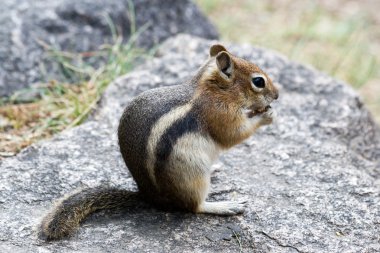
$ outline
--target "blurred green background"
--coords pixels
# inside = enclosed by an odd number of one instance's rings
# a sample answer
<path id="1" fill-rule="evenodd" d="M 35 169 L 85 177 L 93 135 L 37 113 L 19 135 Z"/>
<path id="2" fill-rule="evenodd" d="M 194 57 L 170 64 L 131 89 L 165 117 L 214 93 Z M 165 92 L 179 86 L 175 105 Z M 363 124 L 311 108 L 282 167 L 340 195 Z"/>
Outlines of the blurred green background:
<path id="1" fill-rule="evenodd" d="M 367 106 L 372 112 L 376 120 L 380 123 L 380 20 L 380 1 L 376 0 L 351 1 L 345 0 L 320 1 L 280 0 L 256 1 L 252 0 L 197 0 L 195 1 L 217 27 L 223 40 L 241 43 L 246 42 L 259 46 L 277 50 L 281 52 L 293 60 L 311 65 L 318 69 L 346 82 L 353 86 L 361 95 Z"/>

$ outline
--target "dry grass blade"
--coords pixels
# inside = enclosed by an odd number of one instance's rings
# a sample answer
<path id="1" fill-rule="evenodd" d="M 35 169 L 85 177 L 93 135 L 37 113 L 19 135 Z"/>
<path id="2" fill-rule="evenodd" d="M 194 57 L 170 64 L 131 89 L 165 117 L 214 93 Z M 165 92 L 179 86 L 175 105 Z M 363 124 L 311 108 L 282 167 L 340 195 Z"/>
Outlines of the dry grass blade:
<path id="1" fill-rule="evenodd" d="M 79 124 L 83 122 L 99 101 L 104 90 L 115 78 L 128 72 L 132 69 L 136 61 L 152 55 L 136 47 L 135 43 L 140 33 L 145 30 L 146 26 L 142 27 L 137 32 L 134 27 L 131 31 L 135 31 L 125 43 L 122 37 L 117 35 L 117 30 L 110 18 L 106 17 L 113 35 L 114 43 L 109 45 L 103 45 L 98 51 L 77 53 L 59 51 L 40 41 L 41 46 L 48 50 L 57 63 L 61 66 L 62 72 L 68 79 L 75 81 L 65 83 L 54 81 L 40 85 L 37 89 L 41 99 L 30 103 L 17 104 L 17 96 L 13 97 L 7 101 L 0 101 L 0 158 L 13 155 L 23 148 L 40 139 L 49 137 L 56 133 Z M 92 62 L 106 62 L 101 67 L 95 67 L 86 63 L 90 57 Z M 130 13 L 129 18 L 134 19 L 134 14 Z M 131 20 L 131 25 L 135 24 L 134 20 Z"/>

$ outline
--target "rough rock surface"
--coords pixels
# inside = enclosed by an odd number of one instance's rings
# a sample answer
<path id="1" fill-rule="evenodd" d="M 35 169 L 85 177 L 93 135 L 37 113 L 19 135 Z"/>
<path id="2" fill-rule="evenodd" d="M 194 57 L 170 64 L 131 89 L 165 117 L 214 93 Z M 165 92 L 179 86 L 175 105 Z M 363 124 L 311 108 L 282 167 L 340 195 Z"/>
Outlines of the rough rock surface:
<path id="1" fill-rule="evenodd" d="M 175 84 L 191 76 L 205 59 L 211 41 L 181 35 L 167 41 L 160 49 L 157 56 L 130 74 L 120 78 L 110 85 L 97 112 L 89 121 L 54 138 L 29 147 L 15 157 L 3 160 L 0 165 L 0 252 L 240 252 L 380 252 L 380 131 L 358 97 L 350 87 L 310 68 L 292 62 L 274 52 L 245 45 L 228 45 L 233 53 L 257 63 L 278 83 L 281 89 L 280 98 L 273 106 L 278 112 L 278 119 L 273 125 L 263 128 L 254 136 L 223 155 L 215 166 L 216 171 L 212 179 L 211 200 L 248 199 L 248 209 L 244 215 L 233 217 L 221 217 L 180 213 L 165 213 L 150 207 L 140 207 L 130 211 L 101 212 L 91 216 L 82 226 L 74 237 L 62 241 L 47 243 L 38 240 L 35 230 L 41 218 L 51 206 L 51 200 L 82 186 L 106 184 L 132 189 L 136 187 L 119 154 L 115 136 L 116 124 L 122 109 L 134 96 L 145 90 L 159 86 Z"/>
<path id="2" fill-rule="evenodd" d="M 62 78 L 62 72 L 57 64 L 53 64 L 49 55 L 43 49 L 41 42 L 50 45 L 59 50 L 65 50 L 75 52 L 84 52 L 98 49 L 101 44 L 113 42 L 110 26 L 106 16 L 110 17 L 114 25 L 119 28 L 125 39 L 129 38 L 131 25 L 129 14 L 129 0 L 110 0 L 106 1 L 98 0 L 48 0 L 1 0 L 0 9 L 0 97 L 9 95 L 13 92 L 22 88 L 30 87 L 33 83 L 45 80 Z M 191 0 L 132 0 L 135 11 L 136 30 L 147 26 L 139 37 L 137 45 L 145 47 L 150 47 L 177 33 L 187 33 L 210 39 L 217 39 L 217 33 L 215 29 Z"/>

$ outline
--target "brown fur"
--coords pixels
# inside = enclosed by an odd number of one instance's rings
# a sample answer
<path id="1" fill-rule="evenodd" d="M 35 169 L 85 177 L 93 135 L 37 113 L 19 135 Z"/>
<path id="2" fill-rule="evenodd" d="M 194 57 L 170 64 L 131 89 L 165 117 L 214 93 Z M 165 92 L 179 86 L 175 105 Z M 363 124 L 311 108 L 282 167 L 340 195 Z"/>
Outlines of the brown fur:
<path id="1" fill-rule="evenodd" d="M 241 142 L 252 134 L 257 129 L 252 129 L 249 131 L 241 131 L 241 127 L 245 120 L 243 115 L 238 113 L 239 109 L 251 107 L 257 109 L 265 106 L 259 102 L 259 96 L 269 97 L 273 100 L 278 98 L 278 90 L 273 84 L 271 80 L 257 65 L 236 57 L 230 55 L 233 65 L 233 70 L 230 79 L 223 78 L 219 71 L 215 70 L 213 73 L 202 76 L 197 88 L 197 103 L 200 105 L 203 118 L 210 134 L 217 142 L 225 148 L 229 148 Z M 251 74 L 258 73 L 265 75 L 268 81 L 267 85 L 263 91 L 259 93 L 254 91 L 251 87 Z"/>
<path id="2" fill-rule="evenodd" d="M 227 51 L 224 46 L 223 46 L 219 44 L 216 44 L 210 47 L 210 55 L 211 57 L 216 56 L 219 52 L 226 51 Z"/>
<path id="3" fill-rule="evenodd" d="M 162 208 L 175 208 L 187 211 L 226 215 L 232 215 L 244 212 L 243 202 L 206 202 L 210 181 L 210 166 L 221 150 L 234 146 L 250 136 L 260 126 L 271 123 L 273 115 L 264 111 L 273 100 L 278 98 L 278 92 L 267 75 L 255 64 L 233 56 L 221 45 L 215 45 L 210 48 L 210 58 L 189 83 L 181 85 L 148 91 L 133 100 L 126 109 L 121 118 L 118 130 L 120 150 L 124 160 L 139 188 L 139 193 L 119 189 L 107 188 L 86 189 L 65 197 L 42 221 L 40 233 L 41 237 L 48 239 L 58 239 L 73 234 L 83 220 L 91 213 L 103 209 L 133 206 L 139 200 L 144 200 Z M 253 88 L 252 77 L 257 74 L 266 77 L 266 86 L 261 89 Z"/>
<path id="4" fill-rule="evenodd" d="M 205 198 L 207 193 L 209 181 L 201 174 L 196 175 L 193 177 L 182 180 L 180 180 L 184 178 L 178 173 L 163 173 L 157 177 L 159 183 L 160 191 L 164 196 L 165 202 L 158 203 L 159 207 L 168 208 L 164 205 L 169 205 L 170 208 L 175 208 L 183 210 L 192 212 L 196 212 L 197 208 Z"/>
<path id="5" fill-rule="evenodd" d="M 39 236 L 43 239 L 50 240 L 60 239 L 61 238 L 72 234 L 76 231 L 80 224 L 89 214 L 99 210 L 113 208 L 134 206 L 138 199 L 138 193 L 120 189 L 99 187 L 97 188 L 84 189 L 63 197 L 43 220 L 40 226 Z"/>

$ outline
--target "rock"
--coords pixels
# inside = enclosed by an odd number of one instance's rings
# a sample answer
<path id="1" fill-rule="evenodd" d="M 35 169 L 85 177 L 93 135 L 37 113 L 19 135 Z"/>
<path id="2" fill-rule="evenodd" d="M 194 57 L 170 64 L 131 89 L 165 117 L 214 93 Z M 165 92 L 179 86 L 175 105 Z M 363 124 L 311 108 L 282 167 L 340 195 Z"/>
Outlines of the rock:
<path id="1" fill-rule="evenodd" d="M 244 215 L 232 217 L 222 217 L 174 212 L 166 213 L 150 207 L 139 207 L 130 211 L 115 211 L 101 212 L 91 216 L 73 237 L 66 240 L 47 243 L 38 240 L 35 230 L 41 219 L 51 206 L 51 201 L 79 187 L 106 184 L 132 189 L 136 187 L 119 154 L 116 137 L 116 125 L 122 109 L 134 96 L 145 90 L 164 85 L 172 85 L 189 78 L 206 58 L 211 41 L 180 34 L 164 43 L 153 60 L 142 65 L 135 71 L 116 80 L 107 90 L 98 110 L 92 118 L 80 126 L 62 133 L 52 139 L 33 145 L 14 157 L 2 160 L 0 166 L 0 252 L 228 252 L 380 252 L 380 131 L 360 99 L 350 87 L 308 67 L 292 62 L 274 52 L 245 45 L 227 45 L 233 53 L 259 64 L 278 84 L 281 90 L 280 98 L 273 106 L 278 112 L 278 119 L 273 125 L 263 128 L 255 135 L 223 155 L 215 165 L 216 172 L 212 178 L 212 189 L 209 200 L 248 200 L 248 209 Z"/>
<path id="2" fill-rule="evenodd" d="M 126 41 L 129 37 L 131 32 L 131 24 L 129 16 L 129 2 L 133 3 L 135 11 L 135 21 L 137 30 L 141 29 L 146 26 L 138 38 L 137 45 L 142 47 L 149 48 L 177 33 L 187 33 L 211 39 L 217 38 L 217 31 L 209 22 L 192 1 L 188 0 L 177 1 L 173 0 L 111 0 L 107 1 L 95 0 L 53 0 L 49 1 L 43 0 L 3 0 L 1 4 L 0 24 L 0 82 L 0 97 L 8 96 L 17 90 L 31 87 L 34 83 L 54 79 L 63 80 L 62 71 L 49 54 L 43 48 L 42 44 L 52 45 L 55 49 L 74 52 L 84 52 L 96 50 L 103 44 L 113 42 L 111 31 L 107 16 L 109 16 L 116 28 L 120 28 L 121 33 Z"/>

